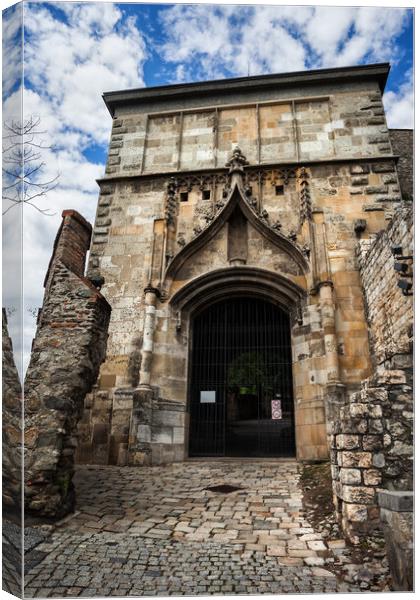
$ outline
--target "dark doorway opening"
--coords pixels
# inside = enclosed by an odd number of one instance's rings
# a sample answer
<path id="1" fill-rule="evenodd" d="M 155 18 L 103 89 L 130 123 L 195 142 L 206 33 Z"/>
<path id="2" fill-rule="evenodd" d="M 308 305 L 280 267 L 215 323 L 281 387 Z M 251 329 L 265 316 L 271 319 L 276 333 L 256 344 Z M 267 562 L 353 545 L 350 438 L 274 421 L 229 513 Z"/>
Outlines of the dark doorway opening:
<path id="1" fill-rule="evenodd" d="M 289 317 L 285 312 L 270 302 L 257 298 L 239 297 L 216 303 L 197 315 L 193 321 L 191 363 L 190 396 L 190 431 L 189 452 L 191 456 L 295 457 L 294 414 Z"/>

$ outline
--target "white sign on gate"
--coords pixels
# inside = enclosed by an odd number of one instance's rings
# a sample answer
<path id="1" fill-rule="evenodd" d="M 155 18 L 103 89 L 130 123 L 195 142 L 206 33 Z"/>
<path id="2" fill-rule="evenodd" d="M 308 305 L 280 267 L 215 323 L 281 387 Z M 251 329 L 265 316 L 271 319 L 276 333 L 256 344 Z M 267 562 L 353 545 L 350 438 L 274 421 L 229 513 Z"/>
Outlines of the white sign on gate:
<path id="1" fill-rule="evenodd" d="M 281 400 L 279 399 L 274 399 L 271 401 L 271 405 L 272 419 L 282 419 L 282 413 Z"/>
<path id="2" fill-rule="evenodd" d="M 200 391 L 200 403 L 216 403 L 216 391 L 204 390 L 206 391 Z"/>

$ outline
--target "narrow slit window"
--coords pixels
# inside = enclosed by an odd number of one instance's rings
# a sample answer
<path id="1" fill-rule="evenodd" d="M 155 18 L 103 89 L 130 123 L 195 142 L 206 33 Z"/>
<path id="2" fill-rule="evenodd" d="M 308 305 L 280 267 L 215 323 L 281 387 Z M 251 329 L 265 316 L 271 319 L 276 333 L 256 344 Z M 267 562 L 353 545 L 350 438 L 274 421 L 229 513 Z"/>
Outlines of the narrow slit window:
<path id="1" fill-rule="evenodd" d="M 181 192 L 180 195 L 180 201 L 183 202 L 188 202 L 189 193 L 187 192 Z"/>
<path id="2" fill-rule="evenodd" d="M 276 185 L 275 188 L 275 193 L 277 196 L 284 195 L 284 186 L 282 185 Z"/>

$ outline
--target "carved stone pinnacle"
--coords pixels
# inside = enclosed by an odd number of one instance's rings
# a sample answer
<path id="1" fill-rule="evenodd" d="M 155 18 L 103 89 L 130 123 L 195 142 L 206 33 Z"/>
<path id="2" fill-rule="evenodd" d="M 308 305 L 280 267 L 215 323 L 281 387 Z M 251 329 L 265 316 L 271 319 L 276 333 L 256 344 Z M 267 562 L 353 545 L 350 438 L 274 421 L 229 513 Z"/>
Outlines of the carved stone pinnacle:
<path id="1" fill-rule="evenodd" d="M 248 165 L 250 163 L 246 159 L 239 147 L 236 147 L 233 152 L 231 157 L 226 164 L 226 167 L 229 167 L 229 173 L 231 174 L 236 172 L 243 173 L 244 169 L 243 170 L 244 165 Z"/>

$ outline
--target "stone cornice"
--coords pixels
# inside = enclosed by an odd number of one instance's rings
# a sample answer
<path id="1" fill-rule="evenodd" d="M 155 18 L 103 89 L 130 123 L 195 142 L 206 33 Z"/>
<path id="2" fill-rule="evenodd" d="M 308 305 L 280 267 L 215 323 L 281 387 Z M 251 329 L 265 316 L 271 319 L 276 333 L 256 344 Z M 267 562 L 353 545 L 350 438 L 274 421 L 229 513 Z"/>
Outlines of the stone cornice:
<path id="1" fill-rule="evenodd" d="M 339 68 L 322 69 L 316 70 L 225 79 L 193 83 L 187 83 L 154 87 L 105 92 L 102 97 L 112 117 L 117 106 L 132 104 L 140 104 L 151 101 L 155 103 L 171 100 L 177 101 L 216 94 L 227 96 L 231 93 L 243 93 L 256 90 L 261 91 L 267 89 L 314 85 L 333 83 L 341 83 L 365 80 L 377 81 L 382 93 L 385 87 L 390 67 L 389 62 L 376 64 Z"/>
<path id="2" fill-rule="evenodd" d="M 313 166 L 319 166 L 331 164 L 339 164 L 363 162 L 363 163 L 375 161 L 392 160 L 396 162 L 400 159 L 399 155 L 372 155 L 374 156 L 353 158 L 349 157 L 306 161 L 295 161 L 283 162 L 252 164 L 245 167 L 245 171 L 253 171 L 261 169 L 292 168 L 302 167 L 309 168 Z M 142 180 L 175 177 L 196 176 L 208 174 L 226 173 L 226 167 L 207 167 L 209 168 L 191 170 L 163 171 L 138 174 L 126 174 L 120 173 L 113 175 L 107 175 L 95 180 L 99 185 L 121 180 Z"/>

